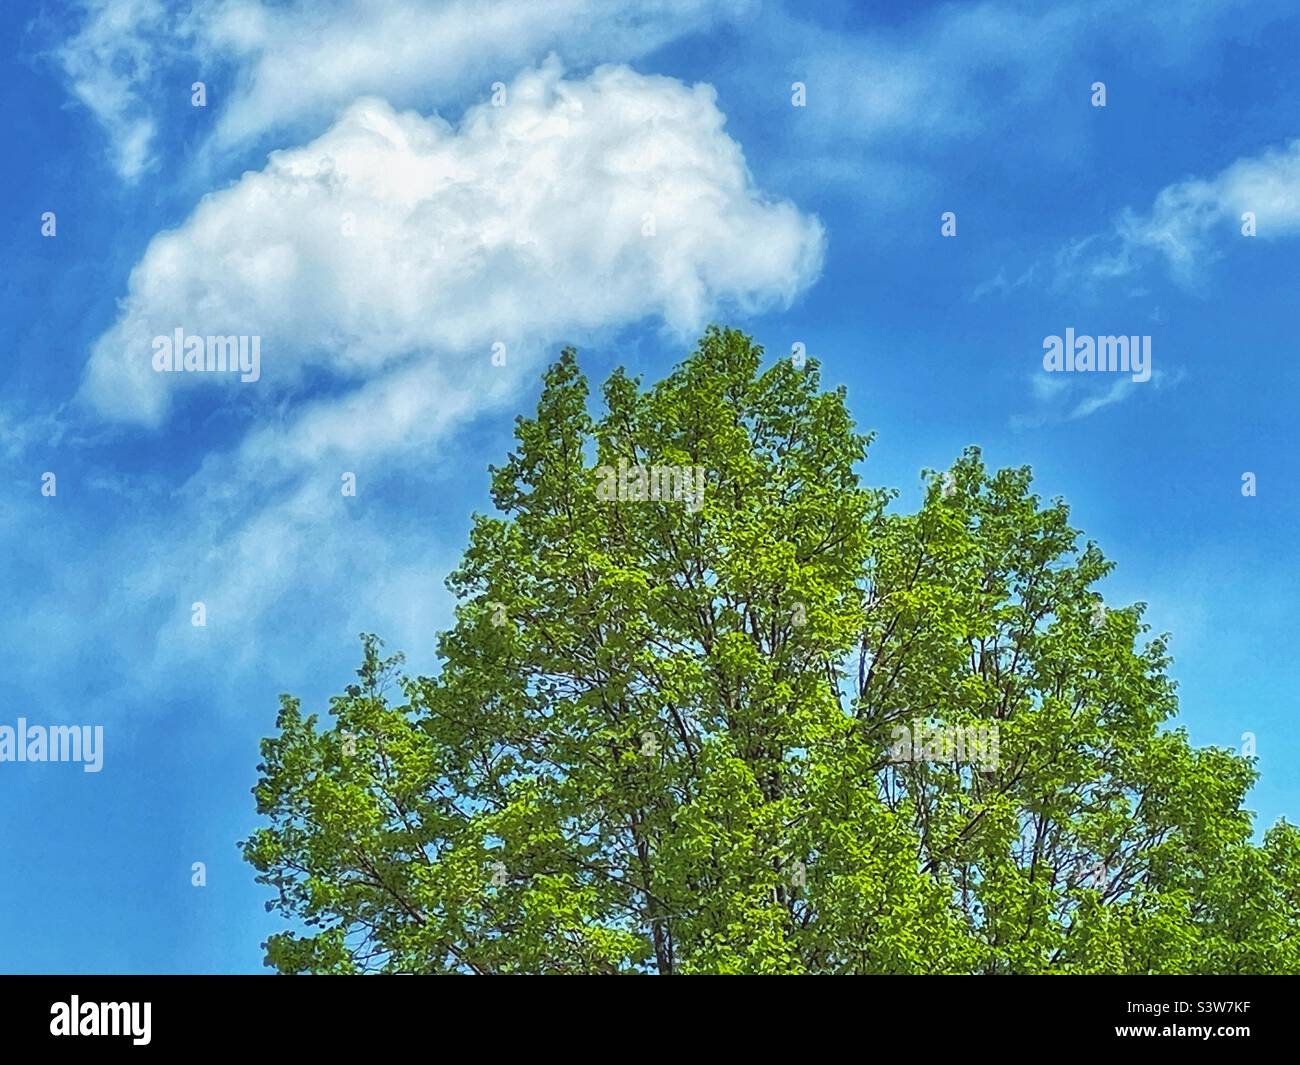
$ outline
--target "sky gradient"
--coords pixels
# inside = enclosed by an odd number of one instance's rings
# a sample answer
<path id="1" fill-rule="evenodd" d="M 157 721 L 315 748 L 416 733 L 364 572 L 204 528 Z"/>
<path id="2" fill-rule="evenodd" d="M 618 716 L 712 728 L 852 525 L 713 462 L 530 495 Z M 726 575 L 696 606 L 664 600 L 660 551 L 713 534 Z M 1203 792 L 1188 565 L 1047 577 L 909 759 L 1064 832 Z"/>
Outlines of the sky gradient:
<path id="1" fill-rule="evenodd" d="M 593 382 L 620 364 L 652 381 L 668 371 L 710 321 L 743 328 L 778 359 L 802 342 L 875 440 L 863 477 L 915 505 L 924 468 L 942 469 L 973 443 L 993 466 L 1031 464 L 1040 495 L 1068 500 L 1074 523 L 1119 565 L 1103 589 L 1113 605 L 1145 601 L 1154 632 L 1169 631 L 1184 724 L 1196 744 L 1238 747 L 1253 733 L 1262 777 L 1249 798 L 1259 828 L 1300 817 L 1295 615 L 1300 305 L 1300 18 L 1293 3 L 1187 1 L 1163 11 L 1123 3 L 797 4 L 689 0 L 529 3 L 95 0 L 86 4 L 17 1 L 0 12 L 6 213 L 0 384 L 0 723 L 103 725 L 104 767 L 0 762 L 0 972 L 257 972 L 273 922 L 235 844 L 257 825 L 252 796 L 258 740 L 271 732 L 281 691 L 322 713 L 359 664 L 359 632 L 376 632 L 424 673 L 452 604 L 441 582 L 463 549 L 471 511 L 488 509 L 487 468 L 509 451 L 514 415 L 533 409 L 545 363 L 571 342 Z M 262 337 L 261 378 L 152 372 L 150 341 L 173 332 Z M 1043 372 L 1043 338 L 1066 332 L 1151 336 L 1152 378 Z M 193 862 L 206 863 L 206 887 L 191 886 Z"/>

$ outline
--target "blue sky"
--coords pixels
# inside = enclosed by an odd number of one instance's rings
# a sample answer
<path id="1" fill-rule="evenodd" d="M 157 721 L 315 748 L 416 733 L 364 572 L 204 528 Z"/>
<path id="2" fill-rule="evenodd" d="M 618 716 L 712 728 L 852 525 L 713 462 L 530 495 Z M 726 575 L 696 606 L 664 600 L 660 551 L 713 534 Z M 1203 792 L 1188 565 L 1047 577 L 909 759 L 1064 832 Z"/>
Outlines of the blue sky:
<path id="1" fill-rule="evenodd" d="M 1171 632 L 1184 721 L 1195 743 L 1234 746 L 1254 732 L 1262 778 L 1249 800 L 1261 826 L 1300 816 L 1293 609 L 1295 599 L 1300 212 L 1300 20 L 1289 3 L 1186 2 L 1162 13 L 1123 3 L 796 4 L 678 0 L 534 3 L 310 2 L 116 0 L 4 5 L 5 229 L 0 383 L 1 722 L 103 724 L 104 768 L 0 762 L 0 972 L 258 972 L 271 919 L 235 844 L 257 824 L 249 787 L 282 690 L 317 710 L 352 677 L 361 631 L 377 631 L 419 671 L 433 669 L 433 634 L 450 616 L 442 579 L 460 555 L 472 510 L 487 508 L 486 467 L 506 454 L 514 414 L 531 409 L 544 361 L 572 341 L 595 379 L 620 362 L 652 378 L 669 369 L 709 320 L 742 326 L 778 358 L 802 341 L 877 440 L 864 475 L 916 502 L 922 468 L 943 468 L 972 442 L 996 465 L 1032 464 L 1041 494 L 1067 498 L 1076 524 L 1119 564 L 1104 590 L 1111 603 L 1147 602 L 1153 628 Z M 262 336 L 258 382 L 151 372 L 150 338 L 181 326 L 189 333 Z M 1066 332 L 1151 336 L 1153 379 L 1043 372 L 1043 339 Z M 356 498 L 340 495 L 341 473 L 357 474 Z M 939 235 L 944 211 L 957 214 L 956 237 Z M 206 862 L 207 886 L 190 885 L 195 861 Z M 806 107 L 791 106 L 792 83 L 806 85 Z"/>

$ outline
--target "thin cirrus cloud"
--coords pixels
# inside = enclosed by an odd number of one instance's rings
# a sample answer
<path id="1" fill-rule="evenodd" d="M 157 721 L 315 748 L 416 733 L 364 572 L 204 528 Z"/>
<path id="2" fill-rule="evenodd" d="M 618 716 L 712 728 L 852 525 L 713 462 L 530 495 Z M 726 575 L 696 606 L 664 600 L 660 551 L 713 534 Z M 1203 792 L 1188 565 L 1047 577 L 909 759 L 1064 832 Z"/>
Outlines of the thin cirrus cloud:
<path id="1" fill-rule="evenodd" d="M 1012 283 L 1004 269 L 968 294 L 972 302 L 996 293 L 1006 295 L 1045 276 L 1058 291 L 1091 291 L 1115 282 L 1131 282 L 1144 268 L 1163 267 L 1176 283 L 1191 289 L 1201 285 L 1213 264 L 1223 258 L 1230 241 L 1243 239 L 1243 229 L 1251 217 L 1256 239 L 1281 239 L 1300 235 L 1300 138 L 1240 158 L 1210 177 L 1193 177 L 1169 184 L 1157 192 L 1149 211 L 1123 210 L 1108 229 L 1067 244 L 1047 260 L 1035 261 Z M 1067 389 L 1063 382 L 1045 383 L 1038 374 L 1031 381 L 1036 411 L 1011 417 L 1012 428 L 1034 428 L 1052 422 L 1081 419 L 1122 402 L 1135 395 L 1130 382 L 1116 381 L 1062 407 Z M 1183 371 L 1169 374 L 1156 369 L 1151 380 L 1157 391 L 1174 387 L 1183 382 Z"/>
<path id="2" fill-rule="evenodd" d="M 54 50 L 53 56 L 61 67 L 72 95 L 93 114 L 109 136 L 109 152 L 114 167 L 122 177 L 134 181 L 151 165 L 157 122 L 141 96 L 161 73 L 159 58 L 172 55 L 182 35 L 175 17 L 161 0 L 86 0 L 80 32 Z"/>
<path id="3" fill-rule="evenodd" d="M 1185 286 L 1199 285 L 1211 265 L 1223 257 L 1229 240 L 1241 239 L 1248 214 L 1254 217 L 1255 236 L 1265 240 L 1296 236 L 1300 231 L 1300 138 L 1283 145 L 1270 147 L 1257 155 L 1241 158 L 1211 177 L 1193 177 L 1170 184 L 1159 191 L 1149 211 L 1124 210 L 1109 231 L 1087 237 L 1066 247 L 1057 258 L 1057 283 L 1095 283 L 1128 277 L 1151 263 L 1163 265 L 1175 281 Z"/>
<path id="4" fill-rule="evenodd" d="M 1024 136 L 1026 114 L 1071 93 L 1086 106 L 1093 76 L 1079 77 L 1080 57 L 1094 58 L 1097 70 L 1106 70 L 1116 40 L 1159 67 L 1183 68 L 1229 39 L 1248 38 L 1278 7 L 1272 0 L 1244 8 L 1237 0 L 1185 0 L 1175 28 L 1159 7 L 1116 0 L 1064 0 L 1045 6 L 998 0 L 967 2 L 911 5 L 884 18 L 855 19 L 848 25 L 827 25 L 814 5 L 767 4 L 759 21 L 747 24 L 746 62 L 733 73 L 748 99 L 765 101 L 785 94 L 796 79 L 806 86 L 806 106 L 788 126 L 801 151 L 787 163 L 793 175 L 807 175 L 809 155 L 816 158 L 819 177 L 857 187 L 869 172 L 875 201 L 933 196 L 943 153 L 1003 132 L 1016 134 L 1004 142 L 1004 153 L 1033 152 L 1041 166 L 1043 151 L 1075 152 L 1075 144 L 1054 144 L 1052 132 Z M 868 154 L 845 156 L 847 144 L 872 149 Z"/>
<path id="5" fill-rule="evenodd" d="M 1078 421 L 1142 394 L 1138 387 L 1145 384 L 1124 376 L 1105 382 L 1097 382 L 1087 373 L 1068 374 L 1036 372 L 1028 380 L 1035 408 L 1030 412 L 1013 414 L 1008 423 L 1013 430 L 1029 430 L 1060 423 Z M 1149 384 L 1152 391 L 1161 392 L 1176 387 L 1186 379 L 1186 371 L 1181 367 L 1171 372 L 1153 368 Z"/>
<path id="6" fill-rule="evenodd" d="M 633 0 L 613 5 L 594 0 L 494 0 L 293 0 L 287 4 L 257 0 L 196 0 L 192 5 L 153 0 L 86 0 L 79 31 L 53 51 L 73 93 L 107 131 L 112 162 L 122 178 L 133 182 L 155 165 L 165 101 L 188 100 L 192 81 L 202 80 L 213 89 L 208 104 L 217 114 L 210 146 L 222 151 L 249 143 L 267 133 L 316 123 L 315 133 L 343 107 L 363 95 L 379 95 L 399 106 L 427 107 L 481 93 L 553 49 L 577 65 L 635 60 L 674 39 L 744 15 L 754 7 L 753 0 Z"/>

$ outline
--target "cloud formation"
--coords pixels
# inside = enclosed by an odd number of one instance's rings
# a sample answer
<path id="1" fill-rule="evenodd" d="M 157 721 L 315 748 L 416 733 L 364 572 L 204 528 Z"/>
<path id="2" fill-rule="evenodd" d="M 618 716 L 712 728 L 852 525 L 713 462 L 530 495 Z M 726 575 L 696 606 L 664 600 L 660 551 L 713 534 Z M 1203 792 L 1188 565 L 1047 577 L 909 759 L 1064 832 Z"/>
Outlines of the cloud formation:
<path id="1" fill-rule="evenodd" d="M 310 368 L 360 383 L 402 360 L 433 361 L 466 384 L 490 369 L 491 345 L 503 342 L 508 352 L 534 349 L 581 332 L 660 316 L 673 331 L 695 330 L 719 304 L 750 311 L 789 303 L 818 274 L 824 245 L 822 226 L 788 202 L 773 202 L 753 186 L 740 148 L 725 132 L 712 89 L 610 66 L 570 82 L 554 58 L 507 87 L 504 106 L 483 103 L 468 110 L 458 127 L 368 98 L 354 103 L 326 133 L 303 147 L 273 153 L 265 169 L 205 197 L 180 228 L 156 236 L 133 271 L 118 320 L 94 345 L 81 394 L 109 418 L 155 426 L 165 420 L 174 388 L 211 383 L 209 375 L 155 373 L 150 361 L 152 338 L 182 328 L 190 335 L 261 335 L 262 383 L 226 387 L 288 389 Z"/>
<path id="2" fill-rule="evenodd" d="M 108 134 L 110 155 L 116 171 L 127 180 L 136 180 L 151 163 L 156 122 L 140 98 L 141 87 L 152 82 L 157 72 L 156 57 L 172 50 L 166 42 L 171 20 L 162 0 L 89 0 L 85 5 L 85 19 L 79 32 L 55 51 L 72 95 L 92 113 Z"/>
<path id="3" fill-rule="evenodd" d="M 614 5 L 591 0 L 333 0 L 197 0 L 184 7 L 159 0 L 86 0 L 80 29 L 55 52 L 75 96 L 90 109 L 109 134 L 114 165 L 125 179 L 134 180 L 155 162 L 161 105 L 168 99 L 187 101 L 192 80 L 204 80 L 215 88 L 208 103 L 217 114 L 213 145 L 219 149 L 242 145 L 270 132 L 314 123 L 316 133 L 345 105 L 364 95 L 378 95 L 402 106 L 429 107 L 486 94 L 494 81 L 509 81 L 515 72 L 553 49 L 574 65 L 635 60 L 679 36 L 700 31 L 752 8 L 751 0 L 629 0 Z"/>
<path id="4" fill-rule="evenodd" d="M 1067 247 L 1057 260 L 1058 280 L 1094 282 L 1130 276 L 1150 262 L 1161 262 L 1177 282 L 1190 286 L 1202 281 L 1206 268 L 1222 257 L 1229 241 L 1242 239 L 1248 213 L 1253 218 L 1254 236 L 1268 240 L 1300 234 L 1300 138 L 1283 145 L 1269 148 L 1258 155 L 1240 158 L 1212 177 L 1193 177 L 1168 185 L 1158 192 L 1149 211 L 1123 210 L 1110 232 L 1092 235 Z"/>
<path id="5" fill-rule="evenodd" d="M 151 676 L 184 677 L 205 656 L 218 655 L 230 677 L 268 661 L 311 661 L 306 641 L 337 647 L 341 634 L 376 628 L 408 647 L 447 619 L 437 582 L 455 556 L 431 531 L 428 485 L 439 483 L 438 457 L 458 425 L 510 403 L 537 363 L 566 342 L 591 343 L 635 323 L 657 323 L 681 339 L 728 309 L 745 313 L 788 304 L 817 278 L 826 240 L 819 220 L 758 190 L 710 89 L 610 65 L 571 81 L 553 58 L 507 85 L 504 106 L 476 105 L 456 125 L 366 97 L 312 143 L 272 154 L 267 166 L 204 198 L 179 228 L 156 235 L 132 272 L 117 320 L 94 344 L 78 398 L 111 424 L 164 431 L 187 475 L 177 489 L 141 504 L 106 542 L 124 592 L 118 609 L 139 646 L 153 645 Z M 261 380 L 242 385 L 228 375 L 154 373 L 149 340 L 180 327 L 189 335 L 262 336 Z M 206 413 L 232 395 L 258 400 L 223 422 L 240 433 L 209 452 L 178 430 L 177 404 Z M 193 601 L 207 605 L 208 629 L 194 631 L 187 620 Z M 357 498 L 340 495 L 340 472 L 357 474 Z M 459 454 L 456 476 L 491 460 Z M 493 365 L 492 346 L 506 344 L 506 366 Z M 151 528 L 169 529 L 162 551 Z"/>

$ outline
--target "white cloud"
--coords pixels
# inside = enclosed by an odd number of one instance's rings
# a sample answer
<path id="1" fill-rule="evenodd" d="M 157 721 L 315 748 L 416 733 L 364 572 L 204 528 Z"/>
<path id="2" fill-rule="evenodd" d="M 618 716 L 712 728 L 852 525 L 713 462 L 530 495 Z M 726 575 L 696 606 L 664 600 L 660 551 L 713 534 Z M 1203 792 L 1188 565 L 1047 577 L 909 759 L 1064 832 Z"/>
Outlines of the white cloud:
<path id="1" fill-rule="evenodd" d="M 224 384 L 237 395 L 263 397 L 243 437 L 207 456 L 175 494 L 145 502 L 147 516 L 118 528 L 104 549 L 122 592 L 115 606 L 132 630 L 153 633 L 153 677 L 206 676 L 194 663 L 220 658 L 225 682 L 276 661 L 278 684 L 364 629 L 383 632 L 395 646 L 425 645 L 448 612 L 438 581 L 455 558 L 456 545 L 437 538 L 423 487 L 435 482 L 465 493 L 494 457 L 455 448 L 455 474 L 442 483 L 433 468 L 456 427 L 511 400 L 540 358 L 570 341 L 585 345 L 645 319 L 686 334 L 723 312 L 787 304 L 812 282 L 820 268 L 825 236 L 818 220 L 757 190 L 710 89 L 610 66 L 569 82 L 553 59 L 511 83 L 508 107 L 476 106 L 455 126 L 371 99 L 359 101 L 310 145 L 274 153 L 266 168 L 206 197 L 177 230 L 157 235 L 133 271 L 117 322 L 95 343 L 80 395 L 109 419 L 148 426 L 167 424 L 176 387 L 216 387 L 204 374 L 154 374 L 149 339 L 181 325 L 189 334 L 262 334 L 262 381 Z M 189 626 L 189 605 L 198 600 L 208 607 L 208 629 Z M 340 496 L 340 472 L 357 472 L 358 498 Z M 195 453 L 185 433 L 165 436 L 191 464 Z M 508 344 L 507 367 L 491 365 L 491 343 Z M 341 216 L 355 216 L 355 235 L 342 233 Z M 654 214 L 654 236 L 643 235 L 646 213 Z M 190 393 L 195 408 L 216 393 Z"/>
<path id="2" fill-rule="evenodd" d="M 1234 0 L 1188 0 L 1180 5 L 1178 26 L 1173 29 L 1159 7 L 1118 0 L 1059 0 L 1051 4 L 1026 4 L 1008 0 L 909 5 L 887 16 L 854 20 L 858 26 L 828 25 L 815 5 L 769 5 L 753 39 L 746 41 L 746 64 L 740 75 L 750 96 L 786 103 L 792 80 L 807 86 L 807 107 L 787 110 L 789 135 L 801 145 L 800 173 L 809 172 L 809 153 L 817 153 L 816 173 L 859 183 L 866 168 L 875 187 L 885 182 L 892 194 L 929 195 L 932 189 L 917 161 L 927 150 L 1004 131 L 1023 132 L 1027 108 L 1062 99 L 1062 92 L 1072 92 L 1080 110 L 1088 113 L 1091 77 L 1078 72 L 1094 62 L 1101 72 L 1113 64 L 1113 42 L 1119 37 L 1150 65 L 1184 64 L 1208 47 L 1221 48 L 1224 41 L 1249 36 L 1270 14 L 1243 7 Z M 856 170 L 843 168 L 847 143 L 878 150 L 853 160 Z M 1052 129 L 1023 143 L 1039 155 L 1051 149 Z M 1009 152 L 1025 139 L 1018 136 L 1004 146 Z M 879 158 L 887 148 L 890 163 L 883 169 Z M 951 188 L 951 173 L 938 187 Z"/>
<path id="3" fill-rule="evenodd" d="M 1098 394 L 1089 397 L 1078 403 L 1069 415 L 1070 420 L 1075 420 L 1087 417 L 1093 413 L 1120 402 L 1132 395 L 1132 389 L 1135 383 L 1128 378 L 1122 378 L 1111 383 L 1110 387 Z"/>
<path id="4" fill-rule="evenodd" d="M 969 302 L 977 302 L 995 293 L 1006 295 L 1014 290 L 1022 288 L 1033 281 L 1037 270 L 1036 265 L 1031 265 L 1028 269 L 1024 270 L 1014 282 L 1009 280 L 1004 267 L 1000 267 L 996 275 L 976 285 L 968 295 Z"/>
<path id="5" fill-rule="evenodd" d="M 1035 399 L 1041 403 L 1049 403 L 1068 389 L 1069 383 L 1062 374 L 1048 374 L 1037 372 L 1030 377 L 1030 386 Z"/>
<path id="6" fill-rule="evenodd" d="M 260 0 L 198 0 L 187 8 L 157 0 L 88 0 L 81 30 L 56 52 L 74 92 L 111 134 L 115 164 L 124 177 L 136 178 L 154 159 L 160 104 L 172 94 L 187 102 L 192 79 L 209 81 L 209 106 L 216 114 L 215 146 L 228 148 L 252 141 L 268 131 L 314 124 L 313 134 L 359 95 L 380 95 L 400 106 L 428 107 L 487 94 L 492 81 L 509 81 L 516 71 L 554 49 L 570 62 L 579 65 L 636 59 L 671 40 L 749 10 L 752 0 L 628 0 L 614 5 L 595 0 L 494 0 L 490 5 L 474 0 L 297 0 L 273 4 Z"/>
<path id="7" fill-rule="evenodd" d="M 169 52 L 169 32 L 177 32 L 161 0 L 84 0 L 85 18 L 81 30 L 55 52 L 74 96 L 93 113 L 109 135 L 113 164 L 123 177 L 134 180 L 149 166 L 156 124 L 139 99 L 139 88 L 154 80 L 158 55 Z"/>
<path id="8" fill-rule="evenodd" d="M 213 384 L 211 374 L 157 374 L 151 367 L 151 338 L 183 328 L 191 335 L 261 335 L 262 382 L 225 386 L 283 393 L 310 367 L 361 381 L 406 359 L 438 362 L 448 381 L 470 385 L 489 372 L 491 344 L 505 342 L 509 361 L 576 333 L 660 315 L 674 330 L 696 329 L 719 304 L 751 310 L 789 303 L 817 274 L 824 244 L 821 225 L 786 202 L 772 202 L 753 186 L 739 146 L 725 134 L 712 89 L 605 66 L 583 80 L 567 81 L 553 59 L 510 85 L 508 106 L 476 105 L 455 128 L 439 118 L 397 111 L 378 99 L 358 100 L 325 134 L 304 147 L 273 153 L 266 168 L 204 198 L 180 228 L 156 236 L 132 274 L 117 323 L 95 343 L 81 394 L 109 417 L 157 426 L 166 416 L 174 387 Z"/>
<path id="9" fill-rule="evenodd" d="M 1300 234 L 1300 138 L 1284 146 L 1269 148 L 1257 156 L 1240 158 L 1211 178 L 1190 178 L 1164 187 L 1156 196 L 1149 212 L 1141 213 L 1126 208 L 1110 232 L 1087 237 L 1068 246 L 1057 260 L 1058 283 L 1073 281 L 1095 282 L 1130 276 L 1152 259 L 1162 260 L 1175 279 L 1189 286 L 1201 281 L 1206 267 L 1220 258 L 1229 241 L 1242 239 L 1243 213 L 1254 213 L 1258 239 L 1273 239 Z"/>
<path id="10" fill-rule="evenodd" d="M 1243 213 L 1254 213 L 1259 237 L 1266 239 L 1300 233 L 1300 138 L 1281 148 L 1270 148 L 1258 156 L 1239 159 L 1211 179 L 1190 179 L 1161 189 L 1148 215 L 1126 211 L 1117 224 L 1118 234 L 1131 257 L 1149 250 L 1163 257 L 1172 273 L 1183 281 L 1195 281 L 1204 265 L 1223 254 L 1214 244 L 1216 234 L 1227 238 L 1240 237 Z"/>
<path id="11" fill-rule="evenodd" d="M 1147 383 L 1134 381 L 1127 375 L 1108 379 L 1103 375 L 1092 373 L 1052 373 L 1035 372 L 1028 378 L 1035 409 L 1032 413 L 1016 414 L 1009 419 L 1010 427 L 1017 430 L 1040 428 L 1045 425 L 1080 420 L 1140 394 L 1138 387 Z M 1181 365 L 1172 370 L 1152 369 L 1149 385 L 1157 392 L 1175 387 L 1185 379 L 1186 371 Z"/>

